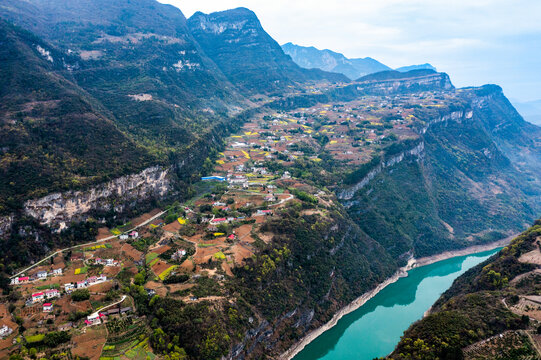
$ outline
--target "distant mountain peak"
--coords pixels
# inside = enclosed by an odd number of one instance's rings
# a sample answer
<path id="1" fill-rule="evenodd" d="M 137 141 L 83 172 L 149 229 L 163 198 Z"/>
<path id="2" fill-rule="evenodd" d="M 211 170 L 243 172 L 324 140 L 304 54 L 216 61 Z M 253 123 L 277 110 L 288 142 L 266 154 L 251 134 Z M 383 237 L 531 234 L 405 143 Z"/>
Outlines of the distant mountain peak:
<path id="1" fill-rule="evenodd" d="M 308 47 L 300 46 L 290 42 L 282 45 L 282 48 L 298 65 L 304 68 L 317 68 L 326 71 L 342 73 L 352 80 L 368 74 L 391 69 L 387 66 L 371 58 L 348 59 L 342 54 L 328 49 L 320 50 L 312 46 Z"/>
<path id="2" fill-rule="evenodd" d="M 321 50 L 313 46 L 301 46 L 289 42 L 282 45 L 282 49 L 300 66 L 304 68 L 317 68 L 326 71 L 342 73 L 352 80 L 371 74 L 392 69 L 371 57 L 359 58 L 348 58 L 342 54 L 328 49 Z M 425 69 L 437 71 L 435 67 L 430 64 L 426 63 L 418 65 L 411 65 L 397 68 L 396 71 L 403 72 Z"/>
<path id="3" fill-rule="evenodd" d="M 394 70 L 401 72 L 407 72 L 413 70 L 419 70 L 426 69 L 436 71 L 438 70 L 435 67 L 428 63 L 423 63 L 425 64 L 413 65 L 405 66 L 397 68 Z"/>

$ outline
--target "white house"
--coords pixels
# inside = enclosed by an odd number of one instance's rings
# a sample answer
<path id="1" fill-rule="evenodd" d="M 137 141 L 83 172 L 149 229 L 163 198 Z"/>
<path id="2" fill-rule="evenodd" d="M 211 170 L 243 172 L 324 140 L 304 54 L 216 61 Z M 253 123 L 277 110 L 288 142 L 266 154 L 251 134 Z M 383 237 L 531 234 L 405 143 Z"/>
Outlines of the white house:
<path id="1" fill-rule="evenodd" d="M 87 279 L 86 281 L 88 285 L 89 286 L 101 283 L 107 281 L 107 277 L 105 275 L 102 275 L 98 276 L 93 276 Z"/>
<path id="2" fill-rule="evenodd" d="M 100 324 L 101 322 L 100 314 L 90 314 L 92 315 L 88 315 L 86 321 L 85 319 L 85 323 L 89 326 Z"/>
<path id="3" fill-rule="evenodd" d="M 53 298 L 60 297 L 60 292 L 56 289 L 49 289 L 51 290 L 46 290 L 44 294 L 45 294 L 45 298 L 49 299 Z"/>
<path id="4" fill-rule="evenodd" d="M 38 279 L 42 279 L 47 278 L 47 271 L 40 271 L 36 274 Z"/>
<path id="5" fill-rule="evenodd" d="M 0 327 L 0 337 L 5 337 L 9 335 L 14 331 L 6 325 L 2 325 L 4 326 Z"/>
<path id="6" fill-rule="evenodd" d="M 179 260 L 183 258 L 182 257 L 186 255 L 186 250 L 182 249 L 178 249 L 172 256 L 171 258 L 175 260 Z"/>
<path id="7" fill-rule="evenodd" d="M 86 280 L 81 281 L 77 282 L 76 287 L 78 289 L 85 288 L 89 285 L 88 284 Z"/>
<path id="8" fill-rule="evenodd" d="M 57 276 L 62 275 L 62 268 L 56 268 L 58 269 L 53 269 L 52 274 L 54 275 L 52 276 Z"/>
<path id="9" fill-rule="evenodd" d="M 121 234 L 119 237 L 120 240 L 127 240 L 129 238 L 128 234 Z"/>
<path id="10" fill-rule="evenodd" d="M 71 293 L 75 288 L 75 285 L 72 283 L 66 283 L 65 285 L 64 283 L 64 288 L 67 293 Z"/>
<path id="11" fill-rule="evenodd" d="M 43 312 L 51 312 L 53 311 L 53 307 L 52 303 L 46 303 L 44 304 L 43 305 Z"/>
<path id="12" fill-rule="evenodd" d="M 22 283 L 26 283 L 29 282 L 29 277 L 25 276 L 26 277 L 19 277 L 11 279 L 11 285 L 17 285 Z"/>
<path id="13" fill-rule="evenodd" d="M 96 264 L 99 264 L 107 266 L 114 266 L 118 265 L 118 261 L 117 261 L 113 259 L 106 259 L 96 258 L 95 261 Z"/>

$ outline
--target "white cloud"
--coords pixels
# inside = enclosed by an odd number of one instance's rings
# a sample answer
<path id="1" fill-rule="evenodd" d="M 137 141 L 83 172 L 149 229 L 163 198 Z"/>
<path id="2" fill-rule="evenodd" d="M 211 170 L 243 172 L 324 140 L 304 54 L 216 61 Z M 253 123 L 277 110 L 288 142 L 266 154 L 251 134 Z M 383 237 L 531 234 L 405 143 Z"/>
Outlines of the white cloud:
<path id="1" fill-rule="evenodd" d="M 251 9 L 257 14 L 266 30 L 280 43 L 291 42 L 303 45 L 309 45 L 341 52 L 350 57 L 373 57 L 393 67 L 417 63 L 430 62 L 441 70 L 449 73 L 458 85 L 479 85 L 483 83 L 500 83 L 514 98 L 529 99 L 541 98 L 541 60 L 534 63 L 530 60 L 541 58 L 541 1 L 537 0 L 369 0 L 271 0 L 159 0 L 178 6 L 189 18 L 195 11 L 212 12 L 243 6 Z M 520 83 L 530 83 L 526 91 Z M 532 74 L 538 87 L 532 86 Z M 512 72 L 512 77 L 501 70 Z"/>

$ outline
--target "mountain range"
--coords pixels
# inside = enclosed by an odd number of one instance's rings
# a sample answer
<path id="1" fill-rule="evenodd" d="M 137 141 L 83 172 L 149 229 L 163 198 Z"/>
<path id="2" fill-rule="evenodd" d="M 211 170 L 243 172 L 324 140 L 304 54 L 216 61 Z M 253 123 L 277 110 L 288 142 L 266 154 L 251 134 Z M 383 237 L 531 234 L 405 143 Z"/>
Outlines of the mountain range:
<path id="1" fill-rule="evenodd" d="M 374 59 L 369 57 L 363 58 L 347 58 L 342 54 L 327 49 L 321 50 L 314 47 L 306 47 L 293 44 L 290 42 L 282 45 L 283 51 L 292 58 L 295 63 L 304 68 L 311 69 L 315 68 L 331 72 L 341 73 L 353 80 L 360 78 L 366 75 L 382 71 L 392 70 L 391 68 Z M 405 72 L 413 70 L 424 69 L 437 70 L 431 64 L 423 64 L 421 65 L 415 65 L 400 67 L 395 71 Z"/>
<path id="2" fill-rule="evenodd" d="M 332 319 L 336 312 L 389 279 L 412 259 L 500 240 L 525 229 L 541 212 L 541 128 L 523 120 L 496 84 L 456 89 L 449 76 L 428 64 L 392 69 L 371 58 L 349 59 L 335 52 L 286 44 L 282 48 L 262 27 L 255 13 L 244 7 L 210 14 L 197 12 L 187 20 L 178 8 L 151 0 L 4 0 L 0 5 L 0 180 L 0 288 L 20 333 L 18 341 L 3 341 L 0 356 L 27 354 L 32 345 L 52 358 L 62 349 L 71 360 L 81 342 L 99 338 L 105 355 L 144 351 L 171 359 L 240 359 L 279 358 L 304 337 Z M 108 273 L 112 285 L 105 293 L 88 293 L 83 312 L 73 306 L 69 315 L 61 303 L 71 306 L 73 295 L 62 292 L 70 301 L 54 300 L 58 317 L 34 327 L 23 296 L 30 296 L 37 282 L 13 288 L 8 279 L 44 257 L 39 266 L 65 265 L 76 279 Z M 85 318 L 124 295 L 135 311 L 133 316 L 95 327 L 86 327 Z M 108 269 L 95 262 L 94 251 L 123 265 Z M 59 331 L 56 322 L 70 319 L 75 328 Z M 93 242 L 100 236 L 100 245 L 82 249 L 70 247 Z M 101 352 L 83 354 L 99 360 Z M 478 332 L 476 340 L 489 334 Z"/>

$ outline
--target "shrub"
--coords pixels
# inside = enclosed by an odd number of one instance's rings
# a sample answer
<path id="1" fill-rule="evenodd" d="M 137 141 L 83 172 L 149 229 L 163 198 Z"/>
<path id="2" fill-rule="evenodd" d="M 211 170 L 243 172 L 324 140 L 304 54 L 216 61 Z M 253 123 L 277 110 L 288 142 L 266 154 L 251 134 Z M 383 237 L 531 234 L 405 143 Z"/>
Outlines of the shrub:
<path id="1" fill-rule="evenodd" d="M 88 289 L 80 289 L 76 290 L 71 294 L 72 298 L 72 300 L 77 302 L 87 300 L 90 298 L 90 294 Z"/>

